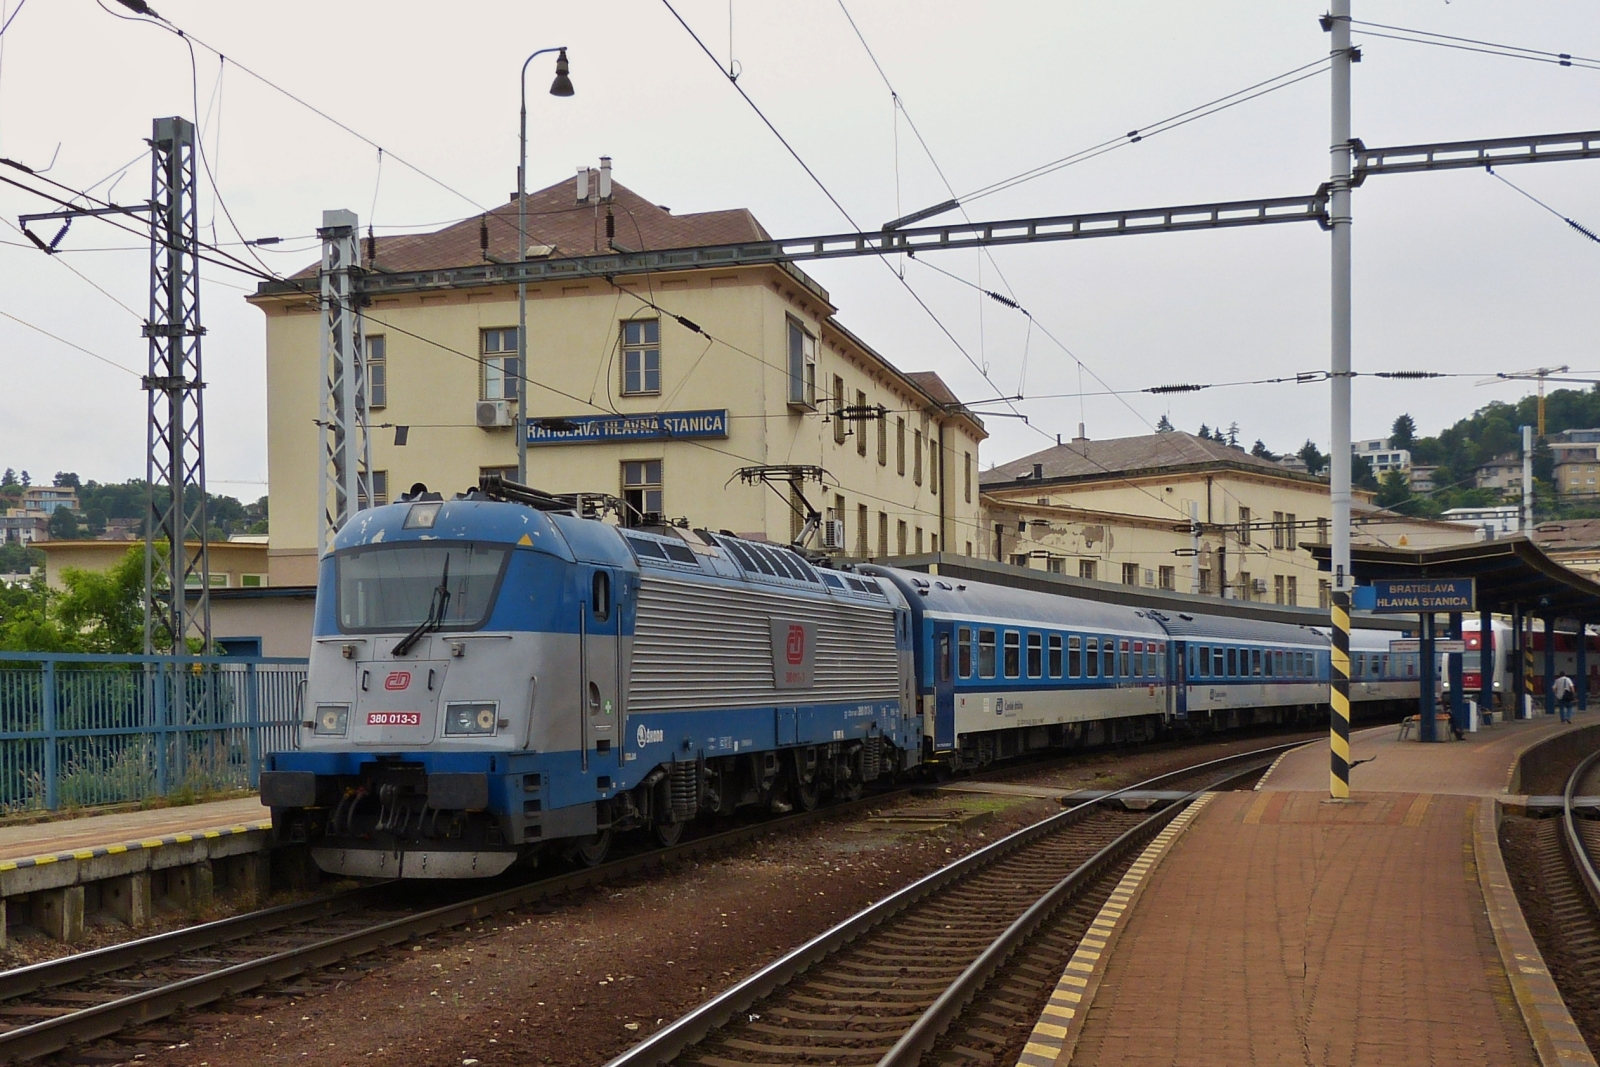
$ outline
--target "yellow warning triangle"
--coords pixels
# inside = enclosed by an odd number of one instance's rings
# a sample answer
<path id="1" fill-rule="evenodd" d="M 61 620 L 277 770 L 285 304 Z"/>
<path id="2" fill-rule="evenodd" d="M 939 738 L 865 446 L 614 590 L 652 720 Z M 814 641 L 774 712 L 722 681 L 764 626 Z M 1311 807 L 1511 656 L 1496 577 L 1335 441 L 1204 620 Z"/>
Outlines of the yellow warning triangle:
<path id="1" fill-rule="evenodd" d="M 518 545 L 529 546 L 531 547 L 533 543 L 528 534 L 524 533 L 517 543 Z"/>

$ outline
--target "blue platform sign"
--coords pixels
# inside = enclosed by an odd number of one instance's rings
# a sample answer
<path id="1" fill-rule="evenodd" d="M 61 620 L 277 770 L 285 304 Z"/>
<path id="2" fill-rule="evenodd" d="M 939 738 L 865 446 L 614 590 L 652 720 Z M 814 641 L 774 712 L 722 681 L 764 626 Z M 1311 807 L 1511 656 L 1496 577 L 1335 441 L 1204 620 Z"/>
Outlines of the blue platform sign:
<path id="1" fill-rule="evenodd" d="M 531 418 L 527 420 L 527 440 L 529 445 L 581 444 L 658 440 L 724 438 L 728 436 L 728 414 L 727 409 L 646 413 L 635 415 L 572 416 Z"/>
<path id="2" fill-rule="evenodd" d="M 1475 610 L 1475 578 L 1417 578 L 1408 579 L 1374 580 L 1371 585 L 1374 592 L 1374 602 L 1370 610 L 1376 613 L 1395 613 L 1470 612 Z"/>

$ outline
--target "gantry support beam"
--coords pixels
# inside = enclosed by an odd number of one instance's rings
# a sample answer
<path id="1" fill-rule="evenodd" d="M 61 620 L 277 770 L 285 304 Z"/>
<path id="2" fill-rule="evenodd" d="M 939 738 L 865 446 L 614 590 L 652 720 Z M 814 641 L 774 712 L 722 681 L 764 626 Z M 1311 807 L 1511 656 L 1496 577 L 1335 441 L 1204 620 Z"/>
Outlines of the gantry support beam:
<path id="1" fill-rule="evenodd" d="M 1451 169 L 1466 169 L 1540 162 L 1560 162 L 1600 158 L 1600 131 L 1580 132 L 1422 144 L 1368 149 L 1357 139 L 1351 143 L 1355 159 L 1352 184 L 1360 185 L 1367 176 Z"/>

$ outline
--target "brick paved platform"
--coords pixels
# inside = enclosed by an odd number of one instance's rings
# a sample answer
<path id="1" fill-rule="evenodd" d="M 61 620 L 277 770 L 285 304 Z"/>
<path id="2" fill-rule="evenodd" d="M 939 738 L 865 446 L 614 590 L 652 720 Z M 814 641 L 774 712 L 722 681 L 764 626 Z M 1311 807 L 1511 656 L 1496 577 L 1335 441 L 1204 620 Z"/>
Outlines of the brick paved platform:
<path id="1" fill-rule="evenodd" d="M 40 823 L 0 827 L 0 862 L 11 862 L 43 856 L 55 856 L 215 829 L 245 826 L 254 831 L 261 823 L 270 822 L 271 814 L 254 796 L 232 800 L 143 811 L 125 812 Z"/>
<path id="2" fill-rule="evenodd" d="M 1501 795 L 1507 791 L 1511 768 L 1521 751 L 1561 731 L 1570 731 L 1600 719 L 1600 711 L 1577 712 L 1575 725 L 1564 725 L 1554 716 L 1507 722 L 1466 735 L 1466 740 L 1422 744 L 1413 738 L 1398 740 L 1398 727 L 1391 725 L 1352 732 L 1352 762 L 1376 758 L 1351 770 L 1351 788 L 1358 792 L 1408 791 L 1474 796 Z M 1329 749 L 1326 743 L 1306 746 L 1286 755 L 1260 786 L 1262 790 L 1306 791 L 1325 794 L 1329 784 Z"/>

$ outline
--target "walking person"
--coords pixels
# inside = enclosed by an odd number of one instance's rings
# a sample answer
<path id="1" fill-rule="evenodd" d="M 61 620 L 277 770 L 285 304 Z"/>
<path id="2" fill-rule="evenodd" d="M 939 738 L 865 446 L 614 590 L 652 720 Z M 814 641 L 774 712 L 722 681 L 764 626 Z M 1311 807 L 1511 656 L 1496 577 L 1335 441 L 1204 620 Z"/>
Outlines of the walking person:
<path id="1" fill-rule="evenodd" d="M 1552 684 L 1552 693 L 1558 705 L 1561 723 L 1573 723 L 1573 714 L 1575 699 L 1575 686 L 1571 678 L 1563 670 Z"/>

